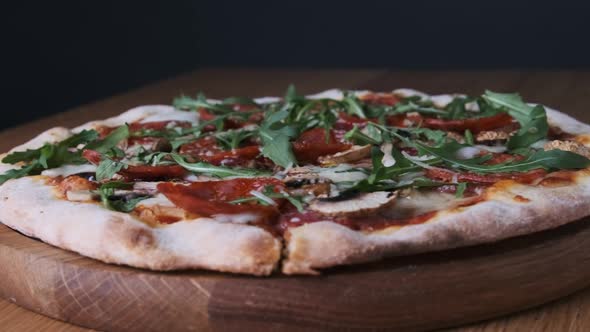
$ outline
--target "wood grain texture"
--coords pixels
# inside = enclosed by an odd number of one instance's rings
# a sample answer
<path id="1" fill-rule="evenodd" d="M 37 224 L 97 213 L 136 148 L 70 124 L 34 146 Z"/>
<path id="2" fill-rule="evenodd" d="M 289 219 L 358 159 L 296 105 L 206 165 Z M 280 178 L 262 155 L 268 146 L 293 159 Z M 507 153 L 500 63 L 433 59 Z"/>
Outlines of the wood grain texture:
<path id="1" fill-rule="evenodd" d="M 147 330 L 157 327 L 160 322 L 189 312 L 195 319 L 191 326 L 167 326 L 174 328 L 202 327 L 208 330 L 226 330 L 261 327 L 298 329 L 347 327 L 355 329 L 392 326 L 422 329 L 483 319 L 557 298 L 585 285 L 589 276 L 588 259 L 590 232 L 582 222 L 551 232 L 505 241 L 500 244 L 400 259 L 358 267 L 336 269 L 319 278 L 284 278 L 261 279 L 200 272 L 163 274 L 106 265 L 46 245 L 3 228 L 0 232 L 1 267 L 0 277 L 2 296 L 31 309 L 68 320 L 85 321 L 101 319 L 98 329 Z M 167 103 L 180 92 L 191 93 L 201 89 L 214 97 L 233 95 L 280 95 L 289 82 L 295 82 L 302 92 L 307 93 L 334 87 L 388 90 L 398 87 L 411 87 L 432 93 L 461 92 L 476 94 L 486 88 L 504 91 L 520 91 L 527 100 L 545 103 L 589 122 L 586 106 L 590 98 L 590 73 L 565 71 L 542 72 L 510 71 L 482 72 L 391 72 L 380 70 L 354 71 L 207 69 L 156 84 L 0 133 L 0 149 L 5 150 L 49 127 L 57 125 L 72 126 L 94 119 L 117 114 L 132 106 L 150 103 Z M 454 331 L 508 331 L 537 330 L 582 331 L 590 329 L 590 291 L 586 291 L 541 308 L 459 329 Z M 29 330 L 78 331 L 82 329 L 46 318 L 3 301 L 0 305 L 0 330 Z M 460 307 L 467 311 L 449 310 Z"/>

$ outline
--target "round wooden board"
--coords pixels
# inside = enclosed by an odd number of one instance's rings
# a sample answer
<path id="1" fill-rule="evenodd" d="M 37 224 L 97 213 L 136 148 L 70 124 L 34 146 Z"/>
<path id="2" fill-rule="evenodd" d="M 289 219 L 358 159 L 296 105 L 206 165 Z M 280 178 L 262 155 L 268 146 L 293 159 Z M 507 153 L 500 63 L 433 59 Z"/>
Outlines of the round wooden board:
<path id="1" fill-rule="evenodd" d="M 571 293 L 590 284 L 590 222 L 583 220 L 557 229 L 486 245 L 392 259 L 372 264 L 331 269 L 320 276 L 290 276 L 276 275 L 266 278 L 233 275 L 202 271 L 161 273 L 104 264 L 42 243 L 0 225 L 0 296 L 26 308 L 54 318 L 95 329 L 113 331 L 211 330 L 216 331 L 273 330 L 363 330 L 367 329 L 424 330 L 458 325 L 498 316 L 544 303 Z"/>

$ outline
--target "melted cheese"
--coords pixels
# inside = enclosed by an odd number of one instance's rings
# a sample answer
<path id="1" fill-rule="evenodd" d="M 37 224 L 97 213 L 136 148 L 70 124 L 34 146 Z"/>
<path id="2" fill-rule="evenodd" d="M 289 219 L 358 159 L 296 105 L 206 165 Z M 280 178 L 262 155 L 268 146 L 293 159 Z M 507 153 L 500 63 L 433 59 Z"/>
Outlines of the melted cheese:
<path id="1" fill-rule="evenodd" d="M 417 190 L 413 190 L 407 195 L 400 195 L 395 202 L 394 206 L 386 212 L 387 216 L 393 219 L 402 219 L 409 218 L 427 213 L 429 212 L 443 210 L 459 205 L 463 201 L 457 199 L 454 194 L 435 192 L 424 192 Z"/>
<path id="2" fill-rule="evenodd" d="M 89 190 L 77 190 L 75 191 L 68 191 L 66 192 L 66 196 L 67 200 L 71 201 L 82 202 L 87 201 L 91 201 L 95 198 L 96 194 L 94 194 Z"/>
<path id="3" fill-rule="evenodd" d="M 240 214 L 218 214 L 213 216 L 213 219 L 220 222 L 227 222 L 244 224 L 257 221 L 260 219 L 260 215 L 252 213 L 242 213 Z"/>
<path id="4" fill-rule="evenodd" d="M 56 177 L 60 176 L 65 177 L 76 174 L 85 173 L 95 173 L 97 166 L 89 164 L 85 164 L 83 165 L 64 165 L 60 167 L 52 169 L 44 170 L 41 175 L 52 177 Z"/>
<path id="5" fill-rule="evenodd" d="M 273 103 L 280 102 L 282 99 L 278 97 L 261 97 L 259 98 L 255 98 L 254 101 L 259 104 L 268 104 Z"/>
<path id="6" fill-rule="evenodd" d="M 161 194 L 157 194 L 156 196 L 141 201 L 136 205 L 140 206 L 139 205 L 147 207 L 158 206 L 164 206 L 173 207 L 175 206 L 165 195 Z"/>
<path id="7" fill-rule="evenodd" d="M 164 121 L 183 121 L 195 123 L 198 122 L 198 113 L 194 112 L 182 111 L 174 110 L 172 111 L 155 113 L 148 116 L 142 119 L 141 123 L 153 122 Z"/>

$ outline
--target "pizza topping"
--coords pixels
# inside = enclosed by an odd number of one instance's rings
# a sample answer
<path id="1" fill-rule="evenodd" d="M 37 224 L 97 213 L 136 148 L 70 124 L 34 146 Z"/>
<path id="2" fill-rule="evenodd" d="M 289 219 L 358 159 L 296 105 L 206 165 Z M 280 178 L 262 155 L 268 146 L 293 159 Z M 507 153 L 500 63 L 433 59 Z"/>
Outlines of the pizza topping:
<path id="1" fill-rule="evenodd" d="M 510 133 L 505 131 L 495 130 L 497 131 L 482 131 L 478 133 L 475 139 L 478 142 L 484 142 L 502 140 L 508 140 L 510 136 Z"/>
<path id="2" fill-rule="evenodd" d="M 178 208 L 173 206 L 159 205 L 150 205 L 150 206 L 141 204 L 137 206 L 133 211 L 137 216 L 140 219 L 152 225 L 163 224 L 171 224 L 183 220 L 191 219 L 192 216 L 188 215 L 184 209 Z"/>
<path id="3" fill-rule="evenodd" d="M 320 165 L 325 166 L 335 166 L 340 164 L 349 163 L 353 163 L 370 157 L 371 149 L 371 145 L 365 145 L 361 146 L 355 145 L 349 148 L 348 150 L 336 153 L 332 155 L 322 156 L 318 158 Z"/>
<path id="4" fill-rule="evenodd" d="M 60 197 L 67 197 L 68 192 L 82 192 L 86 191 L 87 192 L 97 189 L 98 185 L 94 182 L 88 180 L 82 177 L 74 175 L 65 177 L 63 180 L 61 180 L 57 186 L 57 188 Z"/>
<path id="5" fill-rule="evenodd" d="M 547 173 L 545 170 L 541 169 L 532 170 L 527 172 L 490 174 L 480 174 L 468 172 L 455 172 L 440 168 L 432 168 L 425 171 L 425 177 L 446 183 L 455 183 L 462 182 L 492 184 L 502 180 L 509 179 L 524 183 L 530 183 L 537 179 L 541 178 Z"/>
<path id="6" fill-rule="evenodd" d="M 179 165 L 160 165 L 156 166 L 144 165 L 140 165 L 136 166 L 129 166 L 126 168 L 120 170 L 119 172 L 126 181 L 152 180 L 171 179 L 177 179 L 182 178 L 188 174 L 186 169 Z"/>
<path id="7" fill-rule="evenodd" d="M 76 147 L 92 142 L 97 139 L 98 135 L 95 131 L 85 130 L 60 142 L 53 144 L 47 143 L 37 149 L 14 152 L 6 156 L 2 159 L 2 163 L 13 164 L 25 163 L 22 167 L 9 170 L 5 173 L 0 175 L 0 184 L 10 179 L 23 177 L 24 176 L 40 174 L 43 170 L 55 168 L 59 167 L 65 164 L 79 164 L 84 163 L 80 155 L 81 151 Z"/>
<path id="8" fill-rule="evenodd" d="M 397 195 L 395 192 L 382 192 L 363 193 L 349 198 L 348 197 L 344 198 L 341 196 L 331 199 L 330 198 L 317 200 L 309 206 L 310 210 L 320 213 L 327 216 L 343 216 L 354 217 L 371 215 L 382 209 L 390 207 L 395 202 Z"/>
<path id="9" fill-rule="evenodd" d="M 318 162 L 318 158 L 323 156 L 330 155 L 345 151 L 351 148 L 351 145 L 343 143 L 337 142 L 333 132 L 331 131 L 327 132 L 322 128 L 315 128 L 302 133 L 297 140 L 293 143 L 293 150 L 298 161 L 305 163 L 310 163 L 314 164 Z"/>
<path id="10" fill-rule="evenodd" d="M 67 164 L 56 168 L 45 170 L 40 174 L 42 175 L 52 177 L 59 177 L 57 176 L 66 177 L 72 175 L 84 173 L 96 173 L 96 166 L 91 164 L 75 165 Z"/>
<path id="11" fill-rule="evenodd" d="M 587 157 L 585 158 L 590 158 L 590 149 L 580 143 L 572 141 L 553 140 L 553 141 L 548 142 L 542 147 L 546 151 L 554 150 L 556 149 L 564 151 L 569 151 Z"/>
<path id="12" fill-rule="evenodd" d="M 374 230 L 389 226 L 425 222 L 439 211 L 463 202 L 472 202 L 497 181 L 511 180 L 530 185 L 553 185 L 567 180 L 557 175 L 562 170 L 575 170 L 590 166 L 590 150 L 582 144 L 550 133 L 545 108 L 526 104 L 517 94 L 503 94 L 486 91 L 481 97 L 449 96 L 430 98 L 423 96 L 402 96 L 390 93 L 345 92 L 340 95 L 324 94 L 309 98 L 298 95 L 292 86 L 282 99 L 258 100 L 232 98 L 221 101 L 209 101 L 201 94 L 196 98 L 182 97 L 175 100 L 175 106 L 194 115 L 175 119 L 157 118 L 118 127 L 99 127 L 95 130 L 81 132 L 61 142 L 45 145 L 40 149 L 11 153 L 2 161 L 21 166 L 0 176 L 0 182 L 27 175 L 66 176 L 63 180 L 55 181 L 60 197 L 75 201 L 100 200 L 109 209 L 132 213 L 149 224 L 158 225 L 202 217 L 213 218 L 220 221 L 262 225 L 267 229 L 291 227 L 309 222 L 328 220 L 359 230 Z M 432 200 L 444 197 L 447 201 L 436 207 L 419 198 L 422 194 Z M 69 177 L 80 172 L 89 174 L 74 180 Z M 167 204 L 150 204 L 160 196 Z M 199 117 L 199 123 L 186 121 Z"/>
<path id="13" fill-rule="evenodd" d="M 96 192 L 99 194 L 102 204 L 107 208 L 115 211 L 126 212 L 131 212 L 139 202 L 150 197 L 151 196 L 143 193 L 131 191 L 133 187 L 133 183 L 128 183 L 116 181 L 101 184 Z"/>
<path id="14" fill-rule="evenodd" d="M 432 118 L 422 118 L 422 125 L 427 128 L 449 131 L 457 131 L 461 132 L 468 130 L 476 134 L 485 131 L 491 130 L 509 125 L 512 123 L 512 117 L 505 113 L 501 113 L 488 117 L 463 119 L 459 120 L 451 120 Z"/>
<path id="15" fill-rule="evenodd" d="M 197 182 L 186 185 L 169 183 L 160 183 L 157 188 L 163 194 L 177 206 L 184 209 L 189 212 L 202 217 L 213 217 L 220 215 L 250 214 L 254 216 L 255 221 L 267 222 L 278 216 L 278 210 L 276 206 L 267 204 L 261 204 L 255 199 L 260 197 L 252 194 L 253 191 L 258 192 L 262 191 L 265 187 L 270 186 L 274 192 L 280 191 L 283 187 L 282 182 L 273 178 L 258 178 L 254 179 L 240 179 L 220 181 L 211 181 Z M 277 205 L 283 202 L 279 199 L 274 201 Z"/>

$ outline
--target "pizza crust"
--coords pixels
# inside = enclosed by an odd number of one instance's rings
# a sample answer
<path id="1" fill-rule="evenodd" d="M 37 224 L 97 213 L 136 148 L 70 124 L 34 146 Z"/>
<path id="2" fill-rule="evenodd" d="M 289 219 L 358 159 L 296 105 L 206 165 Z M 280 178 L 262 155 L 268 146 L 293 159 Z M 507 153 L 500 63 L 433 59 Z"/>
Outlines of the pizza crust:
<path id="1" fill-rule="evenodd" d="M 47 243 L 105 262 L 155 270 L 204 269 L 259 275 L 269 275 L 280 261 L 281 242 L 269 233 L 258 227 L 241 224 L 224 223 L 207 218 L 202 218 L 155 228 L 149 226 L 128 214 L 108 210 L 98 204 L 67 201 L 54 196 L 52 187 L 45 184 L 46 175 L 9 180 L 0 187 L 0 219 L 4 224 L 29 236 L 36 237 Z M 169 120 L 198 122 L 198 113 L 179 111 L 170 106 L 149 105 L 135 108 L 109 119 L 89 122 L 71 130 L 60 127 L 49 129 L 26 143 L 15 148 L 9 152 L 38 148 L 48 142 L 57 142 L 85 129 L 93 129 L 100 125 L 114 126 L 140 121 L 165 121 Z M 0 173 L 21 166 L 0 163 Z"/>
<path id="2" fill-rule="evenodd" d="M 511 181 L 499 182 L 489 190 L 485 202 L 451 211 L 442 211 L 426 223 L 401 227 L 394 227 L 370 233 L 364 233 L 330 222 L 322 222 L 307 224 L 297 228 L 290 229 L 287 237 L 286 258 L 283 265 L 283 272 L 287 274 L 302 274 L 317 273 L 318 269 L 339 265 L 374 261 L 385 257 L 398 256 L 491 242 L 507 238 L 553 228 L 582 218 L 590 214 L 590 177 L 586 174 L 580 174 L 575 184 L 557 188 L 535 187 L 516 184 Z M 527 198 L 529 202 L 524 202 L 516 196 Z"/>
<path id="3" fill-rule="evenodd" d="M 254 226 L 218 222 L 207 217 L 154 228 L 149 227 L 129 214 L 108 210 L 97 203 L 80 203 L 59 199 L 54 196 L 52 187 L 45 184 L 46 176 L 35 176 L 10 180 L 0 187 L 0 219 L 4 224 L 25 234 L 61 248 L 70 250 L 105 262 L 155 270 L 197 269 L 202 268 L 228 272 L 267 275 L 273 271 L 280 258 L 281 245 L 280 241 L 264 230 Z"/>
<path id="4" fill-rule="evenodd" d="M 319 269 L 335 266 L 374 261 L 384 258 L 453 248 L 491 242 L 553 228 L 569 223 L 590 215 L 590 170 L 577 171 L 576 181 L 570 185 L 556 188 L 520 185 L 512 181 L 499 182 L 487 191 L 485 201 L 468 207 L 440 212 L 426 223 L 401 227 L 396 226 L 373 232 L 363 233 L 329 221 L 308 224 L 295 228 L 289 229 L 286 236 L 285 258 L 283 262 L 282 271 L 287 274 L 317 274 Z M 579 135 L 590 133 L 590 126 L 558 111 L 546 107 L 549 124 L 569 133 Z M 418 95 L 424 98 L 429 98 L 425 93 L 409 89 L 398 89 L 393 92 L 402 96 Z M 440 95 L 437 100 L 439 104 L 453 98 L 444 98 Z M 524 202 L 515 198 L 518 194 L 530 201 Z"/>

